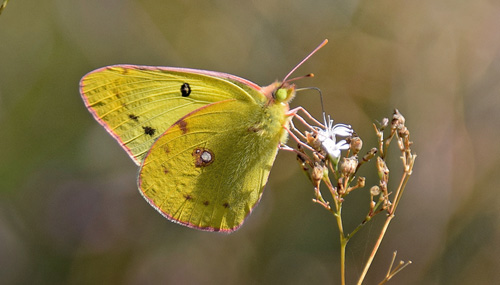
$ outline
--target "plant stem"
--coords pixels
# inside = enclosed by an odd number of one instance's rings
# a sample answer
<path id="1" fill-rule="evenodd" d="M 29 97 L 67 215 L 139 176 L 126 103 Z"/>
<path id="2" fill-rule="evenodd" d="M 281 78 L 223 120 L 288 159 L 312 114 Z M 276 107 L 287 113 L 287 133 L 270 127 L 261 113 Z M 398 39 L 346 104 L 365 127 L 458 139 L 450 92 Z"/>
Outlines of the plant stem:
<path id="1" fill-rule="evenodd" d="M 361 285 L 367 273 L 384 237 L 388 227 L 390 223 L 395 216 L 394 214 L 402 196 L 404 190 L 411 174 L 413 164 L 411 164 L 410 169 L 404 172 L 399 184 L 395 195 L 394 202 L 391 207 L 388 211 L 388 216 L 384 224 L 378 239 L 372 251 L 360 277 L 357 284 Z"/>
<path id="2" fill-rule="evenodd" d="M 394 199 L 395 202 L 392 207 L 391 212 L 392 213 L 394 213 L 399 203 L 402 196 L 403 192 L 410 177 L 410 175 L 406 172 L 402 174 L 404 175 L 403 176 L 400 182 L 400 184 L 398 188 L 398 190 Z"/>
<path id="3" fill-rule="evenodd" d="M 340 259 L 341 265 L 340 263 L 341 273 L 341 285 L 345 285 L 345 252 L 347 244 L 347 243 L 349 239 L 345 236 L 343 228 L 341 212 L 342 208 L 342 204 L 340 203 L 335 205 L 337 206 L 336 210 L 334 213 L 334 215 L 336 219 L 339 231 L 340 241 Z"/>
<path id="4" fill-rule="evenodd" d="M 340 255 L 341 263 L 341 284 L 344 285 L 345 285 L 345 253 L 347 244 L 349 239 L 345 238 L 342 233 L 341 235 L 340 233 L 340 238 L 341 246 L 340 251 L 341 257 Z"/>
<path id="5" fill-rule="evenodd" d="M 392 212 L 387 218 L 375 245 L 370 255 L 361 275 L 359 279 L 357 285 L 361 285 L 366 275 L 377 252 L 384 237 L 388 227 L 391 221 L 395 216 Z"/>
<path id="6" fill-rule="evenodd" d="M 355 235 L 360 229 L 370 221 L 372 217 L 371 216 L 367 216 L 364 221 L 360 224 L 349 234 L 348 233 L 347 239 L 349 239 Z"/>

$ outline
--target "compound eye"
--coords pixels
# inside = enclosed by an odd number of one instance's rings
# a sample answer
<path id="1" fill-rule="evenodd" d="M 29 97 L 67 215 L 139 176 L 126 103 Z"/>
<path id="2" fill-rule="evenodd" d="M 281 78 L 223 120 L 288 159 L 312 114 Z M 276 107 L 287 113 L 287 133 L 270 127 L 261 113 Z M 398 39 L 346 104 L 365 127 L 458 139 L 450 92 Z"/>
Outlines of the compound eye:
<path id="1" fill-rule="evenodd" d="M 285 101 L 286 100 L 288 96 L 288 92 L 287 89 L 282 88 L 278 88 L 280 89 L 277 89 L 274 95 L 276 101 L 281 102 Z"/>

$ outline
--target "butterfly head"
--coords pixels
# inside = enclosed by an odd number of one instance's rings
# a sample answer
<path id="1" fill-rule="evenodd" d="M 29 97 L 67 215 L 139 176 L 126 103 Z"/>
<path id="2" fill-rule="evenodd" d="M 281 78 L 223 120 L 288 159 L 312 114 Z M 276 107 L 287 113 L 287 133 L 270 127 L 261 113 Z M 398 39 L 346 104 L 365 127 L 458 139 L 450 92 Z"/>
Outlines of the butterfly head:
<path id="1" fill-rule="evenodd" d="M 267 98 L 269 103 L 287 103 L 293 99 L 295 95 L 296 91 L 294 86 L 296 85 L 285 82 L 281 82 L 277 81 L 262 88 L 262 92 Z"/>
<path id="2" fill-rule="evenodd" d="M 295 97 L 296 91 L 295 84 L 290 82 L 309 77 L 314 77 L 314 74 L 310 73 L 303 76 L 298 77 L 286 80 L 282 82 L 275 82 L 265 88 L 270 88 L 270 93 L 273 101 L 280 103 L 282 102 L 287 103 L 291 101 Z M 267 94 L 266 97 L 270 98 Z M 269 92 L 269 90 L 264 90 L 267 91 Z"/>
<path id="3" fill-rule="evenodd" d="M 283 83 L 279 84 L 272 94 L 272 96 L 275 102 L 288 102 L 292 100 L 296 93 L 294 84 L 290 84 L 285 82 L 286 83 Z"/>

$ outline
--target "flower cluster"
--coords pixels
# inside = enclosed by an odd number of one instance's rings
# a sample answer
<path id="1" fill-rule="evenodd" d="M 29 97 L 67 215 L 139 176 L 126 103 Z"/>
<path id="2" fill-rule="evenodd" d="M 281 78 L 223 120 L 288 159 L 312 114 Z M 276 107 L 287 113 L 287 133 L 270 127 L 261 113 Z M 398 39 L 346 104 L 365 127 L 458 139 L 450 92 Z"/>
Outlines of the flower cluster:
<path id="1" fill-rule="evenodd" d="M 358 156 L 364 143 L 355 133 L 349 124 L 333 124 L 332 118 L 324 116 L 324 125 L 310 117 L 318 126 L 308 125 L 302 117 L 297 118 L 309 128 L 304 135 L 292 127 L 305 142 L 298 140 L 298 149 L 293 149 L 303 170 L 312 182 L 315 196 L 313 201 L 332 213 L 336 220 L 340 232 L 341 244 L 341 276 L 342 284 L 345 284 L 345 248 L 348 241 L 376 215 L 383 212 L 387 213 L 386 221 L 381 230 L 380 235 L 366 263 L 358 283 L 361 284 L 370 266 L 384 236 L 391 220 L 395 217 L 394 213 L 399 203 L 408 180 L 411 174 L 416 156 L 411 149 L 410 133 L 405 124 L 405 119 L 399 111 L 395 110 L 391 121 L 385 117 L 378 125 L 374 124 L 375 131 L 377 138 L 377 146 L 370 149 L 362 156 Z M 365 187 L 366 179 L 362 177 L 356 177 L 358 169 L 374 158 L 376 158 L 375 169 L 379 179 L 366 191 L 370 198 L 368 206 L 358 208 L 368 212 L 362 222 L 352 231 L 347 231 L 343 225 L 342 209 L 344 200 L 351 191 Z M 399 182 L 394 186 L 389 184 L 389 167 L 386 161 L 389 145 L 396 140 L 400 152 L 404 171 Z M 391 263 L 389 271 L 383 282 L 387 281 L 411 262 L 403 262 L 393 268 Z M 328 188 L 331 199 L 324 199 L 321 186 Z M 337 140 L 337 136 L 344 139 Z M 345 156 L 341 157 L 344 150 Z"/>

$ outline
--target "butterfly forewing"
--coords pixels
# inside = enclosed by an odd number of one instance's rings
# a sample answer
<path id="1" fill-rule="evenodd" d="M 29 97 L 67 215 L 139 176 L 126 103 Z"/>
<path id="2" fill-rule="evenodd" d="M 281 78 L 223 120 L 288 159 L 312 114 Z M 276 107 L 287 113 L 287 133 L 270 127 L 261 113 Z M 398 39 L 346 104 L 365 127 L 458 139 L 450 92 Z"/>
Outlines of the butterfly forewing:
<path id="1" fill-rule="evenodd" d="M 186 114 L 208 104 L 229 99 L 234 99 L 244 102 L 252 102 L 263 99 L 255 89 L 259 87 L 248 81 L 226 74 L 199 70 L 125 65 L 118 65 L 101 68 L 91 72 L 83 77 L 80 83 L 80 91 L 87 107 L 93 115 L 122 146 L 132 158 L 136 164 L 140 163 L 155 140 L 176 121 Z"/>

